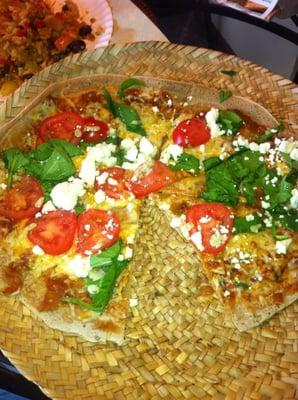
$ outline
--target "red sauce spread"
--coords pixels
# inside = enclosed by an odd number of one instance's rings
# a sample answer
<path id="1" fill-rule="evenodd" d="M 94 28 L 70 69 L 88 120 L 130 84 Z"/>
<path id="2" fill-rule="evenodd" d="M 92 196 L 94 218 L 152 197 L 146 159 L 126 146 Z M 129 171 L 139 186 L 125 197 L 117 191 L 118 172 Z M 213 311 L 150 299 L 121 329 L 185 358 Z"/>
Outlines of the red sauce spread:
<path id="1" fill-rule="evenodd" d="M 4 267 L 3 270 L 3 277 L 6 284 L 6 287 L 1 291 L 5 294 L 10 294 L 14 293 L 18 291 L 22 288 L 23 284 L 23 276 L 24 272 L 28 267 L 28 261 L 27 257 L 22 257 L 16 262 L 12 262 Z"/>

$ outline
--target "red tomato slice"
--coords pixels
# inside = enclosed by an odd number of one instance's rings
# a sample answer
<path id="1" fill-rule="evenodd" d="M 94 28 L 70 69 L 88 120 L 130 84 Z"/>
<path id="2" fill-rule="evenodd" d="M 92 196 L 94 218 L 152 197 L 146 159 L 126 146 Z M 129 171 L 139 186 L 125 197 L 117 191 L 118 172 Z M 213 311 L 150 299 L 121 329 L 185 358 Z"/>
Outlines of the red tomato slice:
<path id="1" fill-rule="evenodd" d="M 218 253 L 224 249 L 231 235 L 233 224 L 232 215 L 229 208 L 219 203 L 201 203 L 191 207 L 186 210 L 186 222 L 195 225 L 190 231 L 191 236 L 192 235 L 197 232 L 201 232 L 201 245 L 197 246 L 201 252 L 214 254 Z"/>
<path id="2" fill-rule="evenodd" d="M 10 189 L 7 190 L 3 197 L 0 201 L 0 214 L 10 219 L 18 221 L 27 218 L 34 216 L 41 208 L 43 204 L 44 200 L 44 195 L 43 190 L 39 182 L 34 178 L 30 176 L 25 176 Z"/>
<path id="3" fill-rule="evenodd" d="M 52 255 L 59 255 L 68 251 L 72 246 L 77 226 L 77 218 L 74 212 L 59 210 L 58 211 L 54 211 L 44 214 L 40 217 L 30 221 L 36 225 L 28 234 L 28 239 L 34 244 L 39 246 L 46 253 Z"/>
<path id="4" fill-rule="evenodd" d="M 78 216 L 78 227 L 77 250 L 78 252 L 83 254 L 96 253 L 100 250 L 103 250 L 109 247 L 118 240 L 120 232 L 120 221 L 116 214 L 110 211 L 99 210 L 95 209 L 89 209 Z"/>
<path id="5" fill-rule="evenodd" d="M 62 112 L 47 118 L 42 121 L 38 129 L 37 134 L 37 145 L 45 142 L 50 139 L 63 139 L 72 143 L 77 144 L 81 141 L 81 130 L 84 124 L 84 120 L 79 114 L 72 112 Z"/>
<path id="6" fill-rule="evenodd" d="M 174 182 L 176 178 L 176 173 L 166 165 L 157 159 L 154 163 L 153 168 L 150 173 L 146 175 L 137 179 L 133 176 L 126 184 L 128 188 L 137 198 L 141 198 L 151 193 L 156 192 L 160 190 L 166 186 Z"/>
<path id="7" fill-rule="evenodd" d="M 100 175 L 104 173 L 108 173 L 109 177 L 105 181 L 105 182 L 101 184 L 96 180 L 95 183 L 95 189 L 97 190 L 102 189 L 106 194 L 106 195 L 112 198 L 118 199 L 122 197 L 126 190 L 125 183 L 125 179 L 124 181 L 126 171 L 122 168 L 118 167 L 111 167 L 100 170 Z"/>
<path id="8" fill-rule="evenodd" d="M 103 121 L 94 119 L 96 118 L 90 117 L 89 117 L 84 119 L 83 138 L 82 136 L 83 141 L 94 143 L 98 143 L 102 141 L 107 137 L 109 129 L 108 125 Z"/>
<path id="9" fill-rule="evenodd" d="M 193 119 L 188 119 L 180 122 L 173 132 L 172 136 L 174 143 L 183 147 L 188 147 L 190 146 L 195 147 L 205 143 L 209 141 L 211 136 L 210 131 L 206 123 L 203 119 L 199 118 L 191 118 Z"/>

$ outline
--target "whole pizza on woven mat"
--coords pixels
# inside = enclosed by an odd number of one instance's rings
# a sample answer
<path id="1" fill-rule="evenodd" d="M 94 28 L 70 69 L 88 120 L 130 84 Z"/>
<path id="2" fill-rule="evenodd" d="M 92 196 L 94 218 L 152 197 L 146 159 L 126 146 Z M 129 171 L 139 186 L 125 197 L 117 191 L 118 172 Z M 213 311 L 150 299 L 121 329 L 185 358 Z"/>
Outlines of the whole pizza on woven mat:
<path id="1" fill-rule="evenodd" d="M 198 96 L 180 97 L 173 91 L 147 85 L 139 79 L 129 78 L 118 85 L 109 82 L 66 92 L 62 90 L 45 98 L 31 110 L 25 124 L 19 124 L 20 134 L 14 144 L 7 135 L 3 138 L 0 170 L 1 290 L 4 295 L 15 295 L 49 326 L 82 336 L 87 340 L 104 342 L 108 339 L 122 344 L 130 296 L 129 283 L 133 271 L 131 267 L 143 200 L 149 197 L 152 207 L 157 207 L 167 216 L 170 226 L 194 246 L 203 270 L 216 292 L 219 301 L 224 303 L 238 329 L 245 330 L 255 327 L 298 298 L 297 262 L 298 198 L 297 180 L 298 152 L 297 141 L 287 135 L 286 124 L 278 123 L 264 108 L 244 99 L 235 100 L 231 109 L 224 106 L 230 102 L 231 93 L 220 91 L 218 103 L 208 102 L 208 88 L 204 94 L 204 101 Z"/>

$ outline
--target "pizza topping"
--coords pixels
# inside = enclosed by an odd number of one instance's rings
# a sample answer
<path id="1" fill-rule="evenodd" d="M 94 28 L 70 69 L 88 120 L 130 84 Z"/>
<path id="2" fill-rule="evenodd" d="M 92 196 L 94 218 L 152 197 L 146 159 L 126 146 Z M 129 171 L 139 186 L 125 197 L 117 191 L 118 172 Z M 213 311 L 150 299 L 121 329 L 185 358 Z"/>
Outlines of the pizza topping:
<path id="1" fill-rule="evenodd" d="M 168 147 L 163 150 L 160 157 L 160 161 L 168 165 L 170 160 L 172 160 L 175 162 L 179 159 L 177 158 L 183 154 L 183 148 L 180 146 L 176 144 L 170 144 Z"/>
<path id="2" fill-rule="evenodd" d="M 235 135 L 244 124 L 244 122 L 241 118 L 236 112 L 227 110 L 225 111 L 219 111 L 218 119 L 217 119 L 216 123 L 219 127 L 220 128 L 220 132 L 224 132 L 225 135 L 230 136 Z"/>
<path id="3" fill-rule="evenodd" d="M 219 115 L 219 110 L 215 108 L 211 108 L 206 114 L 205 117 L 207 125 L 210 130 L 211 136 L 212 138 L 220 136 L 224 134 L 225 133 L 223 129 L 222 131 L 217 123 L 217 122 Z"/>
<path id="4" fill-rule="evenodd" d="M 9 295 L 18 292 L 22 288 L 23 284 L 23 276 L 25 271 L 28 267 L 28 258 L 24 256 L 17 261 L 11 262 L 10 264 L 3 266 L 3 275 L 6 286 L 2 289 L 2 293 Z"/>
<path id="5" fill-rule="evenodd" d="M 96 191 L 100 190 L 103 191 L 105 195 L 111 198 L 118 199 L 122 197 L 126 191 L 125 184 L 125 169 L 118 167 L 112 167 L 101 170 L 98 178 L 96 178 L 95 187 Z M 101 194 L 96 193 L 97 200 L 95 200 L 98 204 L 98 197 Z M 106 178 L 103 182 L 103 177 Z"/>
<path id="6" fill-rule="evenodd" d="M 55 255 L 59 255 L 68 251 L 72 246 L 77 226 L 77 218 L 75 214 L 69 211 L 52 211 L 32 220 L 32 224 L 33 228 L 28 232 L 28 238 L 34 245 L 38 245 L 46 254 Z"/>
<path id="7" fill-rule="evenodd" d="M 68 264 L 68 268 L 78 277 L 87 277 L 90 270 L 90 256 L 84 257 L 80 255 L 76 255 L 73 259 L 70 260 Z"/>
<path id="8" fill-rule="evenodd" d="M 224 249 L 231 235 L 233 223 L 232 220 L 232 214 L 228 208 L 218 203 L 202 203 L 191 207 L 186 210 L 186 221 L 193 224 L 193 227 L 190 231 L 191 239 L 199 250 L 206 253 L 218 253 Z"/>
<path id="9" fill-rule="evenodd" d="M 127 90 L 132 88 L 141 87 L 145 86 L 145 83 L 142 81 L 138 79 L 134 78 L 131 78 L 124 80 L 119 87 L 118 91 L 117 93 L 118 97 L 122 98 L 124 97 Z"/>
<path id="10" fill-rule="evenodd" d="M 34 177 L 25 176 L 19 181 L 10 189 L 3 193 L 3 196 L 0 200 L 0 215 L 4 216 L 10 219 L 17 221 L 34 216 L 41 208 L 44 200 L 44 194 L 40 184 Z"/>
<path id="11" fill-rule="evenodd" d="M 80 254 L 89 255 L 97 253 L 99 250 L 103 250 L 109 247 L 118 240 L 120 232 L 120 221 L 116 214 L 110 211 L 91 209 L 89 209 L 78 216 L 78 227 L 77 250 Z M 89 229 L 85 229 L 87 225 Z"/>
<path id="12" fill-rule="evenodd" d="M 176 164 L 173 160 L 170 160 L 168 165 L 169 165 L 171 169 L 178 171 L 184 171 L 192 173 L 197 175 L 199 173 L 200 169 L 200 160 L 191 154 L 183 153 L 178 157 Z"/>
<path id="13" fill-rule="evenodd" d="M 75 178 L 70 181 L 62 182 L 56 185 L 52 190 L 50 196 L 54 205 L 58 208 L 70 211 L 74 209 L 77 203 L 79 197 L 83 196 L 85 193 L 84 184 L 82 180 L 78 178 Z M 48 209 L 51 209 L 51 205 L 49 203 Z"/>
<path id="14" fill-rule="evenodd" d="M 210 131 L 204 120 L 200 118 L 194 118 L 181 121 L 174 130 L 172 134 L 173 142 L 178 145 L 184 147 L 195 147 L 207 143 L 210 139 Z"/>
<path id="15" fill-rule="evenodd" d="M 82 135 L 82 128 L 84 125 L 84 120 L 79 114 L 72 112 L 63 112 L 47 118 L 43 120 L 38 129 L 37 134 L 37 143 L 38 145 L 47 141 L 50 139 L 61 139 L 77 144 L 80 142 Z"/>
<path id="16" fill-rule="evenodd" d="M 101 142 L 105 139 L 106 139 L 108 135 L 109 127 L 104 121 L 99 120 L 92 117 L 86 117 L 88 118 L 84 118 L 84 123 L 82 131 L 82 140 L 85 142 L 91 143 L 95 143 L 96 144 Z"/>
<path id="17" fill-rule="evenodd" d="M 43 256 L 45 253 L 42 248 L 37 245 L 35 245 L 32 249 L 32 253 L 39 256 Z"/>
<path id="18" fill-rule="evenodd" d="M 128 188 L 137 198 L 141 198 L 151 193 L 156 192 L 160 190 L 170 184 L 174 182 L 176 178 L 175 173 L 164 164 L 160 161 L 156 160 L 151 171 L 145 175 L 140 177 L 135 174 L 133 176 L 126 184 Z"/>
<path id="19" fill-rule="evenodd" d="M 292 239 L 286 239 L 282 240 L 276 241 L 276 250 L 277 254 L 286 254 L 287 252 L 288 247 L 291 245 L 292 241 Z"/>

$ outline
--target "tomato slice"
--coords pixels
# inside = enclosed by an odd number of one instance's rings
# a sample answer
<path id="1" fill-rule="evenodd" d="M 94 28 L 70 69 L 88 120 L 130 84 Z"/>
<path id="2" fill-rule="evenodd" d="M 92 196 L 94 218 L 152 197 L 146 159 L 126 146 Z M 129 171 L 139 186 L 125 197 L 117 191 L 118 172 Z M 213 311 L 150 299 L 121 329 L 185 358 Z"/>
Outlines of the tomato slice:
<path id="1" fill-rule="evenodd" d="M 37 134 L 37 145 L 45 142 L 50 139 L 63 139 L 72 143 L 77 144 L 81 141 L 81 137 L 82 135 L 81 130 L 84 124 L 84 119 L 78 114 L 74 112 L 62 112 L 47 118 L 42 121 L 38 129 Z"/>
<path id="2" fill-rule="evenodd" d="M 192 235 L 199 232 L 198 238 L 199 244 L 196 240 L 192 240 L 201 252 L 214 254 L 221 252 L 225 247 L 231 235 L 233 224 L 232 214 L 229 208 L 219 203 L 202 203 L 192 206 L 186 210 L 186 222 L 190 223 L 194 226 L 190 231 L 191 236 Z"/>
<path id="3" fill-rule="evenodd" d="M 125 181 L 125 169 L 118 167 L 110 167 L 100 170 L 99 181 L 101 175 L 107 173 L 108 176 L 104 183 L 99 183 L 97 179 L 95 182 L 95 189 L 97 190 L 102 189 L 106 194 L 106 195 L 112 198 L 118 199 L 122 197 L 126 190 Z"/>
<path id="4" fill-rule="evenodd" d="M 100 250 L 103 250 L 109 247 L 118 240 L 120 232 L 120 221 L 116 214 L 111 211 L 100 210 L 96 209 L 89 209 L 78 216 L 78 222 L 77 251 L 82 254 L 96 253 Z"/>
<path id="5" fill-rule="evenodd" d="M 5 192 L 4 197 L 0 201 L 0 214 L 10 219 L 18 221 L 27 218 L 34 216 L 41 208 L 43 204 L 44 200 L 44 195 L 43 190 L 39 182 L 34 178 L 30 176 L 25 176 L 10 189 Z"/>
<path id="6" fill-rule="evenodd" d="M 33 244 L 37 245 L 46 253 L 52 255 L 59 255 L 68 251 L 72 246 L 77 226 L 77 218 L 74 212 L 59 210 L 46 213 L 39 217 L 29 222 L 36 224 L 28 234 L 28 238 Z"/>
<path id="7" fill-rule="evenodd" d="M 175 172 L 166 165 L 157 159 L 154 163 L 153 168 L 147 175 L 136 179 L 134 176 L 126 183 L 127 188 L 138 198 L 141 198 L 151 193 L 156 192 L 160 190 L 166 186 L 172 183 L 176 180 L 176 176 Z"/>
<path id="8" fill-rule="evenodd" d="M 178 125 L 173 131 L 172 136 L 174 143 L 183 147 L 188 147 L 190 146 L 195 147 L 205 143 L 209 141 L 211 137 L 210 131 L 206 123 L 203 119 L 199 118 L 191 118 L 193 119 L 182 120 Z"/>
<path id="9" fill-rule="evenodd" d="M 107 137 L 109 129 L 109 126 L 104 121 L 98 120 L 92 117 L 89 117 L 84 119 L 83 138 L 82 136 L 83 141 L 94 143 L 98 143 L 102 141 Z"/>

